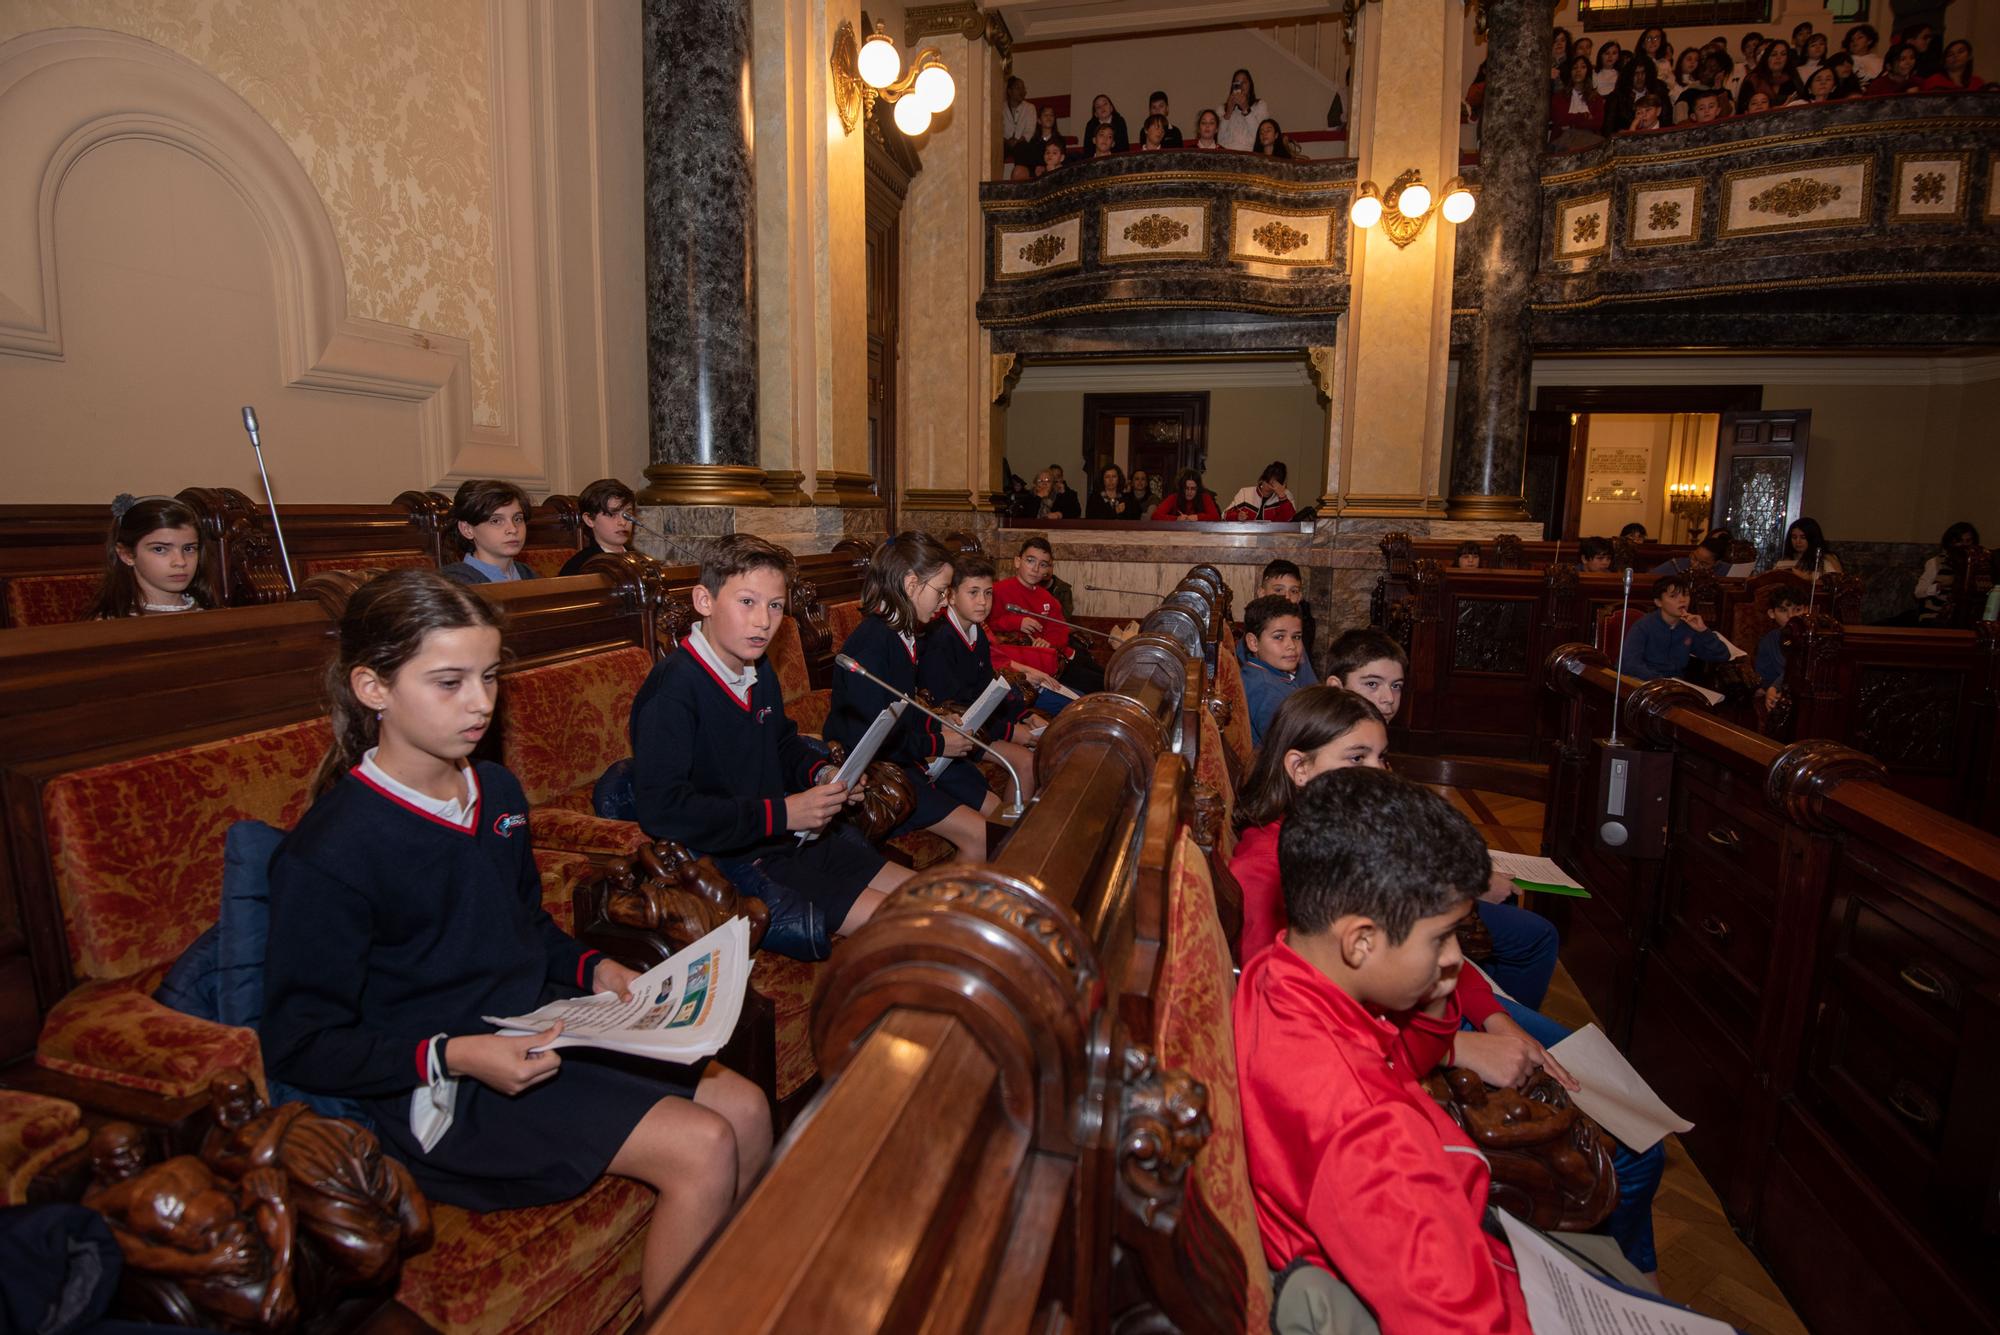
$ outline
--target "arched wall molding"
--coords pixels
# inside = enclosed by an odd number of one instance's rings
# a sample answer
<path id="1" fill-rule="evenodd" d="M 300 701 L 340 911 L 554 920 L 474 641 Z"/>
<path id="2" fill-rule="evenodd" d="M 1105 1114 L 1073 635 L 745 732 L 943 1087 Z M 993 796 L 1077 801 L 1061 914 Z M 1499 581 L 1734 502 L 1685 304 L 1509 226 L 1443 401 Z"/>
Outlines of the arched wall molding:
<path id="1" fill-rule="evenodd" d="M 567 456 L 561 340 L 542 333 L 541 321 L 563 310 L 559 238 L 548 194 L 554 189 L 553 84 L 548 66 L 555 30 L 549 0 L 523 6 L 488 0 L 495 243 L 500 262 L 497 339 L 504 367 L 498 427 L 474 427 L 471 412 L 469 345 L 460 337 L 352 316 L 338 243 L 323 199 L 278 131 L 236 93 L 195 62 L 141 38 L 97 29 L 38 29 L 0 45 L 0 354 L 61 361 L 64 351 L 56 262 L 55 210 L 65 176 L 93 149 L 127 138 L 149 139 L 188 153 L 215 171 L 243 201 L 265 236 L 274 279 L 281 373 L 289 386 L 389 399 L 416 405 L 418 465 L 426 485 L 445 485 L 470 476 L 503 477 L 540 490 L 574 485 Z"/>

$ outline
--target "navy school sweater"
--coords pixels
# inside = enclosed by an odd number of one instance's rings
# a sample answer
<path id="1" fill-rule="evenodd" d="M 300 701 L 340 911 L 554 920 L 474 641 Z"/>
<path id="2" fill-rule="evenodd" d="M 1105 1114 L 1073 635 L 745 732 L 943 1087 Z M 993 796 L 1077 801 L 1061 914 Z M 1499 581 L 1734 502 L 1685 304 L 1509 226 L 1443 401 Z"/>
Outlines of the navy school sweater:
<path id="1" fill-rule="evenodd" d="M 936 621 L 918 641 L 917 685 L 940 703 L 965 708 L 974 703 L 998 674 L 993 667 L 989 637 L 982 628 L 974 627 L 974 639 L 969 643 L 947 616 Z M 1029 705 L 1012 690 L 981 731 L 989 737 L 1011 738 L 1012 725 L 1022 717 Z"/>
<path id="2" fill-rule="evenodd" d="M 914 694 L 917 683 L 917 657 L 882 617 L 869 614 L 847 639 L 840 650 L 871 672 L 906 693 Z M 835 667 L 825 737 L 852 749 L 879 713 L 896 699 L 867 678 Z M 944 731 L 934 720 L 914 708 L 906 708 L 876 757 L 907 765 L 923 764 L 943 753 Z"/>
<path id="3" fill-rule="evenodd" d="M 630 730 L 639 824 L 653 837 L 678 840 L 700 853 L 729 857 L 752 856 L 786 846 L 785 797 L 810 787 L 820 767 L 828 763 L 827 753 L 801 734 L 786 714 L 775 672 L 762 666 L 745 705 L 692 650 L 683 647 L 655 665 L 634 700 Z"/>
<path id="4" fill-rule="evenodd" d="M 560 929 L 542 907 L 541 882 L 531 854 L 527 801 L 516 779 L 500 765 L 476 765 L 480 796 L 471 830 L 449 825 L 350 773 L 318 799 L 279 848 L 272 861 L 265 1005 L 259 1032 L 267 1071 L 286 1083 L 317 1092 L 363 1097 L 393 1095 L 424 1083 L 428 1041 L 434 1036 L 491 1032 L 482 1015 L 521 1015 L 556 997 L 582 994 L 597 955 Z"/>

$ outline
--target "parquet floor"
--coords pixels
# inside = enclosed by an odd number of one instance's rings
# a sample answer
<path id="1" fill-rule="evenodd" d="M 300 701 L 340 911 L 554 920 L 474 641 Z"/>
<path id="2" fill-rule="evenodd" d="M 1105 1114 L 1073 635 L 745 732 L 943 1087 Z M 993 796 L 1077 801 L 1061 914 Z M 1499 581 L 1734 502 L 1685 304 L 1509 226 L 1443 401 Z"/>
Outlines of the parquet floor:
<path id="1" fill-rule="evenodd" d="M 1806 1335 L 1806 1329 L 1754 1254 L 1732 1231 L 1718 1199 L 1675 1137 L 1667 1138 L 1667 1165 L 1653 1211 L 1662 1289 L 1667 1296 L 1705 1314 L 1727 1322 L 1750 1335 Z M 1539 853 L 1543 810 L 1540 803 L 1483 791 L 1438 788 L 1479 830 L 1490 846 L 1528 853 Z M 1565 969 L 1559 965 L 1543 1009 L 1552 1018 L 1574 1029 L 1596 1020 Z"/>

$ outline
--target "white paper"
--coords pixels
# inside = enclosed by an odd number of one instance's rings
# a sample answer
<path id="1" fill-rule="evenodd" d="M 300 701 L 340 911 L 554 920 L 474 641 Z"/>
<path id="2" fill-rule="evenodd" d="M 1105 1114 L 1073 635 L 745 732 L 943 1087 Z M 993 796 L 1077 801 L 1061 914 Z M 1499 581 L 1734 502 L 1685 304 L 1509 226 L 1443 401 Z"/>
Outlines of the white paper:
<path id="1" fill-rule="evenodd" d="M 738 1023 L 750 967 L 748 920 L 738 915 L 632 981 L 629 1002 L 610 992 L 553 1002 L 523 1017 L 481 1017 L 507 1034 L 534 1034 L 562 1020 L 565 1030 L 548 1047 L 588 1046 L 686 1064 L 711 1056 L 726 1044 Z"/>
<path id="2" fill-rule="evenodd" d="M 1690 686 L 1700 694 L 1711 705 L 1721 704 L 1725 698 L 1722 693 L 1693 683 L 1683 683 Z"/>
<path id="3" fill-rule="evenodd" d="M 1537 884 L 1566 886 L 1579 889 L 1585 888 L 1572 878 L 1552 859 L 1489 848 L 1494 869 L 1510 879 L 1517 879 Z"/>
<path id="4" fill-rule="evenodd" d="M 1599 1281 L 1532 1229 L 1504 1211 L 1497 1211 L 1515 1258 L 1521 1287 L 1535 1335 L 1734 1335 L 1733 1329 L 1723 1322 L 1629 1293 Z"/>
<path id="5" fill-rule="evenodd" d="M 1755 561 L 1727 565 L 1721 572 L 1724 577 L 1735 578 L 1747 577 L 1755 572 Z"/>
<path id="6" fill-rule="evenodd" d="M 852 787 L 872 762 L 907 703 L 898 699 L 879 714 L 847 756 L 834 778 L 827 782 Z M 798 831 L 797 839 L 801 845 L 818 838 L 822 830 Z"/>
<path id="7" fill-rule="evenodd" d="M 1717 637 L 1729 651 L 1729 662 L 1747 656 L 1745 651 L 1717 631 Z"/>
<path id="8" fill-rule="evenodd" d="M 960 725 L 966 732 L 977 733 L 1011 691 L 1011 687 L 1003 678 L 995 677 L 961 717 Z M 933 780 L 940 776 L 951 762 L 951 757 L 941 755 L 931 762 L 926 771 Z"/>
<path id="9" fill-rule="evenodd" d="M 1629 1149 L 1642 1154 L 1670 1132 L 1688 1132 L 1694 1125 L 1669 1108 L 1595 1024 L 1588 1025 L 1548 1050 L 1582 1085 L 1570 1095 L 1574 1103 Z"/>

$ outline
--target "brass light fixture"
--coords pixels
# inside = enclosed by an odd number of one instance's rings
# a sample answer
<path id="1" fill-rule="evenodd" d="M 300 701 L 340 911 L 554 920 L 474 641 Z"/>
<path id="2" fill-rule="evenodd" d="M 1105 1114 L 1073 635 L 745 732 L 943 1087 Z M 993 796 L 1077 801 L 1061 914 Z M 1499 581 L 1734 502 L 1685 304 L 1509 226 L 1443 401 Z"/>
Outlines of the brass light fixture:
<path id="1" fill-rule="evenodd" d="M 1350 209 L 1350 221 L 1357 227 L 1365 229 L 1381 224 L 1391 241 L 1399 248 L 1405 248 L 1419 236 L 1433 211 L 1434 197 L 1430 188 L 1423 184 L 1420 174 L 1414 167 L 1399 174 L 1385 193 L 1371 181 L 1361 183 Z M 1454 224 L 1466 221 L 1476 209 L 1476 198 L 1461 177 L 1454 177 L 1446 185 L 1442 202 L 1435 210 Z"/>
<path id="2" fill-rule="evenodd" d="M 948 109 L 955 98 L 955 83 L 936 48 L 926 47 L 916 52 L 905 71 L 901 55 L 892 39 L 878 26 L 857 46 L 854 26 L 843 18 L 835 32 L 830 57 L 835 105 L 845 132 L 851 133 L 870 112 L 878 99 L 893 104 L 895 123 L 904 134 L 914 137 L 927 132 L 933 116 Z"/>

